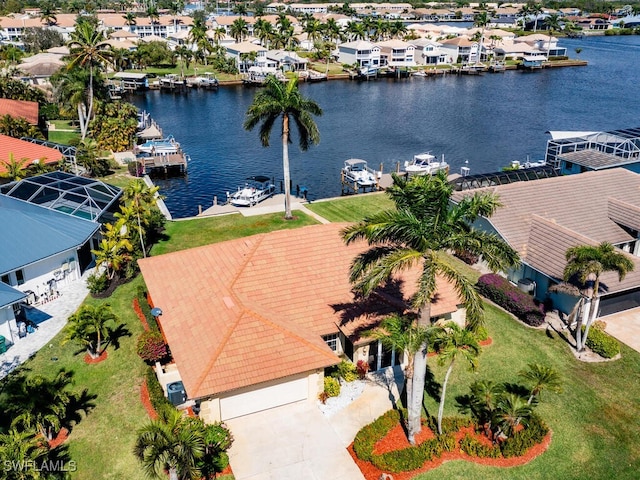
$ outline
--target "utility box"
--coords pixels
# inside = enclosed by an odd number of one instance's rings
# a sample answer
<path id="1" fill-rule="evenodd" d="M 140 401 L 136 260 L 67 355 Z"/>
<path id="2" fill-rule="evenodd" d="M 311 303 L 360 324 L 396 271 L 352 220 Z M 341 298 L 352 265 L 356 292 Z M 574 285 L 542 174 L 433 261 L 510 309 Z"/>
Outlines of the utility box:
<path id="1" fill-rule="evenodd" d="M 179 405 L 183 403 L 187 400 L 187 396 L 182 382 L 178 381 L 167 385 L 167 396 L 170 402 L 175 406 Z"/>
<path id="2" fill-rule="evenodd" d="M 530 279 L 525 278 L 518 280 L 518 281 L 517 285 L 520 290 L 529 294 L 533 295 L 535 291 L 535 287 L 536 285 L 534 281 Z"/>

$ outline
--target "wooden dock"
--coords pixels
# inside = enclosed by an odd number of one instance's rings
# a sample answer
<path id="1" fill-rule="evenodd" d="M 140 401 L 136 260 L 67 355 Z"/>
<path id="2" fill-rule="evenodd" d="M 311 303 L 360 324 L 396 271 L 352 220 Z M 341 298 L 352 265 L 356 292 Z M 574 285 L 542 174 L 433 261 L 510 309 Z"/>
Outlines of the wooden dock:
<path id="1" fill-rule="evenodd" d="M 175 175 L 183 175 L 187 173 L 188 156 L 182 152 L 171 154 L 163 154 L 140 157 L 136 157 L 143 165 L 143 173 L 151 175 L 162 175 L 166 176 Z"/>

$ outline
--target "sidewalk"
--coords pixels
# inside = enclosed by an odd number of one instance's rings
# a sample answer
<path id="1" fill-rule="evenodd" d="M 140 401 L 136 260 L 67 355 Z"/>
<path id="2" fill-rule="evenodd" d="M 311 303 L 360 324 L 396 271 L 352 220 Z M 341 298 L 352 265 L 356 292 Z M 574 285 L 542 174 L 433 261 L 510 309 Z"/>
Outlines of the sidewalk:
<path id="1" fill-rule="evenodd" d="M 13 332 L 13 339 L 7 338 L 8 348 L 6 353 L 0 355 L 0 379 L 4 378 L 9 373 L 27 360 L 48 343 L 60 332 L 65 325 L 69 316 L 75 312 L 88 294 L 86 279 L 95 269 L 87 269 L 81 279 L 74 281 L 67 285 L 61 285 L 57 290 L 61 293 L 58 298 L 26 310 L 27 319 L 35 323 L 37 327 L 34 333 L 27 334 L 24 338 L 19 338 L 17 331 Z"/>

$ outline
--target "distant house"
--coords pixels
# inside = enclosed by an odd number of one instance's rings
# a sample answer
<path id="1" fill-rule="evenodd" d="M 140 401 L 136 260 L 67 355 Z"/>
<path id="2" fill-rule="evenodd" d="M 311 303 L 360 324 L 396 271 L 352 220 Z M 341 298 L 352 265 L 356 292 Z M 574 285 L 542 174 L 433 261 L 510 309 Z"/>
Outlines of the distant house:
<path id="1" fill-rule="evenodd" d="M 579 245 L 596 245 L 608 241 L 622 252 L 626 251 L 636 268 L 620 283 L 616 274 L 610 272 L 602 274 L 601 283 L 605 290 L 600 303 L 599 316 L 607 315 L 640 306 L 640 199 L 640 175 L 620 168 L 528 181 L 486 188 L 499 196 L 502 206 L 489 218 L 478 222 L 478 227 L 498 235 L 519 253 L 523 264 L 518 270 L 508 272 L 508 279 L 530 291 L 540 301 L 550 301 L 554 307 L 568 315 L 579 298 L 565 294 L 549 292 L 549 288 L 562 282 L 564 268 L 566 264 L 565 254 L 568 248 Z M 468 192 L 454 192 L 453 200 L 458 203 Z"/>
<path id="2" fill-rule="evenodd" d="M 273 66 L 285 72 L 289 71 L 298 72 L 302 72 L 306 71 L 309 60 L 299 56 L 296 52 L 283 50 L 270 50 L 266 52 L 266 58 L 269 63 L 267 66 Z"/>
<path id="3" fill-rule="evenodd" d="M 411 43 L 396 39 L 393 39 L 385 41 L 377 42 L 376 44 L 380 49 L 380 58 L 382 66 L 395 67 L 411 67 L 416 65 L 414 53 L 415 51 L 415 46 Z"/>
<path id="4" fill-rule="evenodd" d="M 0 116 L 8 115 L 15 118 L 21 118 L 27 121 L 31 125 L 37 126 L 39 123 L 39 107 L 38 102 L 7 99 L 5 98 L 0 98 Z"/>
<path id="5" fill-rule="evenodd" d="M 400 352 L 387 349 L 379 342 L 361 334 L 375 327 L 385 315 L 410 310 L 407 299 L 415 287 L 418 276 L 416 270 L 400 276 L 367 301 L 355 300 L 349 280 L 349 268 L 354 256 L 366 248 L 365 244 L 346 246 L 339 234 L 344 225 L 328 224 L 263 234 L 139 260 L 139 264 L 153 304 L 162 310 L 159 322 L 175 363 L 166 367 L 160 378 L 178 371 L 189 399 L 200 404 L 200 415 L 207 421 L 224 420 L 298 401 L 315 401 L 323 388 L 324 368 L 337 364 L 343 355 L 355 362 L 363 359 L 374 370 L 400 364 L 404 360 Z M 436 318 L 464 321 L 464 311 L 458 309 L 460 301 L 450 284 L 439 279 L 439 292 L 432 306 L 431 315 Z"/>
<path id="6" fill-rule="evenodd" d="M 381 65 L 381 50 L 379 46 L 368 41 L 360 40 L 356 41 L 346 42 L 338 45 L 338 63 L 352 65 L 356 64 L 360 67 L 377 67 Z"/>
<path id="7" fill-rule="evenodd" d="M 0 134 L 0 174 L 7 173 L 7 165 L 10 161 L 11 155 L 15 161 L 20 161 L 26 159 L 23 169 L 35 162 L 42 162 L 48 165 L 55 165 L 64 158 L 61 152 L 55 149 Z"/>
<path id="8" fill-rule="evenodd" d="M 60 172 L 53 172 L 0 186 L 0 223 L 2 231 L 0 238 L 0 333 L 12 342 L 17 330 L 13 306 L 22 301 L 33 303 L 44 292 L 55 288 L 58 283 L 76 282 L 93 261 L 91 250 L 96 248 L 101 222 L 112 220 L 118 205 L 121 190 L 98 181 Z"/>
<path id="9" fill-rule="evenodd" d="M 461 63 L 476 62 L 478 55 L 479 46 L 478 42 L 472 41 L 467 36 L 461 36 L 454 38 L 447 39 L 439 41 L 441 42 L 440 50 L 450 59 L 450 63 Z"/>
<path id="10" fill-rule="evenodd" d="M 414 56 L 417 64 L 422 65 L 434 65 L 449 64 L 447 53 L 440 50 L 441 43 L 425 38 L 421 38 L 416 40 L 412 40 L 411 44 L 415 46 Z"/>
<path id="11" fill-rule="evenodd" d="M 274 67 L 275 62 L 272 62 L 272 65 L 268 65 L 267 53 L 267 49 L 260 45 L 246 41 L 242 42 L 226 45 L 226 56 L 234 60 L 240 73 L 246 72 L 250 67 L 254 66 L 262 68 L 269 67 Z"/>
<path id="12" fill-rule="evenodd" d="M 640 127 L 620 130 L 600 132 L 553 131 L 549 132 L 552 138 L 548 140 L 545 161 L 549 164 L 559 169 L 562 174 L 572 174 L 595 170 L 600 170 L 618 167 L 622 167 L 640 174 Z"/>

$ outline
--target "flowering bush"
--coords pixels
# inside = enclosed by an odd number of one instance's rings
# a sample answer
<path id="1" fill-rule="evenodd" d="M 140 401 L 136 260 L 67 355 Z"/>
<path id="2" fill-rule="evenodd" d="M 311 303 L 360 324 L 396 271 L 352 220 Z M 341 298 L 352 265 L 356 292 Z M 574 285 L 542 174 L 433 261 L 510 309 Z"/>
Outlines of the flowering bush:
<path id="1" fill-rule="evenodd" d="M 360 379 L 364 379 L 370 368 L 369 364 L 365 361 L 363 360 L 359 360 L 356 365 L 356 371 Z"/>
<path id="2" fill-rule="evenodd" d="M 141 334 L 138 340 L 137 347 L 137 352 L 140 357 L 147 362 L 151 362 L 152 363 L 163 359 L 168 356 L 168 348 L 161 334 L 158 332 L 149 330 L 151 331 L 146 331 Z"/>
<path id="3" fill-rule="evenodd" d="M 485 274 L 479 278 L 476 286 L 479 293 L 504 308 L 529 325 L 534 326 L 539 326 L 543 324 L 545 315 L 543 305 L 536 305 L 531 296 L 510 283 L 506 278 L 496 274 Z"/>

